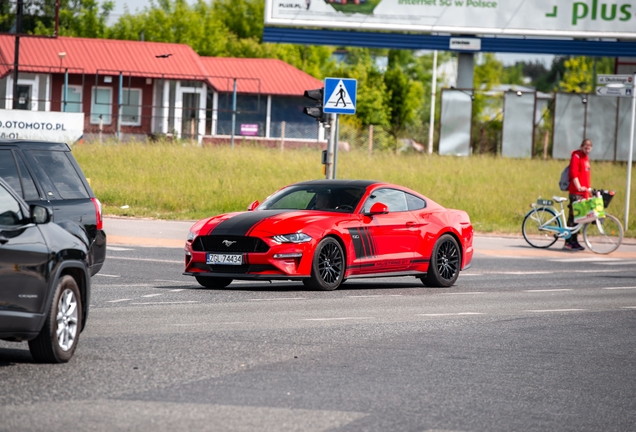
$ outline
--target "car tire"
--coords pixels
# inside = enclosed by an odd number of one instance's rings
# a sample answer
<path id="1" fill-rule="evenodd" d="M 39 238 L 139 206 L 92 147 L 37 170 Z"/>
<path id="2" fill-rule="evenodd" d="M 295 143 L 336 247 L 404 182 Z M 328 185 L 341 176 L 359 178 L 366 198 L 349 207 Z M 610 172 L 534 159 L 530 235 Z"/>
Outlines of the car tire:
<path id="1" fill-rule="evenodd" d="M 29 342 L 29 349 L 34 359 L 39 362 L 48 363 L 61 363 L 68 362 L 76 350 L 82 326 L 83 311 L 81 298 L 78 286 L 74 278 L 66 274 L 57 283 L 50 308 L 43 327 L 37 337 Z"/>
<path id="2" fill-rule="evenodd" d="M 332 237 L 326 237 L 320 241 L 315 250 L 312 265 L 311 277 L 303 280 L 304 285 L 309 288 L 316 290 L 328 291 L 337 289 L 343 282 L 346 269 L 345 255 L 339 242 Z"/>
<path id="3" fill-rule="evenodd" d="M 433 249 L 426 277 L 422 277 L 422 281 L 426 286 L 433 287 L 450 287 L 456 282 L 461 268 L 461 255 L 458 243 L 452 235 L 444 234 L 437 241 Z"/>
<path id="4" fill-rule="evenodd" d="M 213 277 L 200 277 L 196 276 L 195 278 L 200 285 L 206 288 L 215 289 L 221 289 L 226 287 L 232 283 L 233 279 L 229 278 Z"/>

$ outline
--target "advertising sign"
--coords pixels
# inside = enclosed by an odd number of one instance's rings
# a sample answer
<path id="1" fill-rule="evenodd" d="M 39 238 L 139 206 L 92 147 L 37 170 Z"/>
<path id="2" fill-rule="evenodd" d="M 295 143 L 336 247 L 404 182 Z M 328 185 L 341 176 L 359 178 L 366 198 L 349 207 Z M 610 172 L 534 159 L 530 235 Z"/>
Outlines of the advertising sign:
<path id="1" fill-rule="evenodd" d="M 258 134 L 258 124 L 241 124 L 240 127 L 240 132 L 242 136 L 257 136 Z"/>
<path id="2" fill-rule="evenodd" d="M 477 34 L 625 38 L 636 38 L 636 0 L 401 0 L 266 0 L 265 24 L 298 26 L 432 32 L 459 34 Z"/>
<path id="3" fill-rule="evenodd" d="M 10 110 L 0 109 L 0 138 L 9 139 L 25 139 L 49 141 L 64 142 L 70 145 L 81 139 L 83 135 L 84 121 L 84 113 L 78 113 L 52 112 L 20 110 Z"/>
<path id="4" fill-rule="evenodd" d="M 633 85 L 633 76 L 625 74 L 599 74 L 597 77 L 597 84 L 620 84 Z"/>

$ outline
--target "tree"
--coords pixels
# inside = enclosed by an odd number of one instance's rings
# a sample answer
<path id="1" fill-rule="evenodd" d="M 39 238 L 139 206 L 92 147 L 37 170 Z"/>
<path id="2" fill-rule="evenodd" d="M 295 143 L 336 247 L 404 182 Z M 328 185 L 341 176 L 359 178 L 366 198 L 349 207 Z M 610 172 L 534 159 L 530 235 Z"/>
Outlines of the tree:
<path id="1" fill-rule="evenodd" d="M 593 91 L 595 87 L 596 74 L 609 74 L 613 72 L 615 59 L 611 58 L 574 57 L 564 61 L 565 70 L 563 75 L 563 79 L 559 81 L 559 89 L 568 92 L 588 93 Z"/>
<path id="2" fill-rule="evenodd" d="M 59 35 L 64 36 L 94 38 L 106 38 L 108 35 L 108 18 L 114 7 L 114 2 L 111 0 L 107 0 L 100 4 L 97 0 L 61 0 L 59 14 Z M 38 21 L 32 33 L 40 35 L 49 35 L 54 33 L 54 22 L 46 21 Z"/>
<path id="3" fill-rule="evenodd" d="M 423 95 L 423 86 L 419 82 L 411 80 L 401 67 L 396 65 L 390 68 L 384 75 L 384 81 L 388 94 L 387 102 L 389 107 L 389 133 L 397 140 L 406 126 L 415 120 Z"/>

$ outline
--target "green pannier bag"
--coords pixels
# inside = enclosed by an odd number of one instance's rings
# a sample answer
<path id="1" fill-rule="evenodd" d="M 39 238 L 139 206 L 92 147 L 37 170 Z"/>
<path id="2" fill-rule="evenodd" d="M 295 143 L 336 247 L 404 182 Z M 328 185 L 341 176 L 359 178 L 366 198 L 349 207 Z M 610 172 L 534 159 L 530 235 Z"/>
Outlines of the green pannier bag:
<path id="1" fill-rule="evenodd" d="M 591 222 L 597 219 L 605 217 L 604 205 L 602 197 L 591 197 L 593 198 L 577 201 L 575 201 L 572 205 L 574 216 L 574 222 L 578 224 L 583 223 Z"/>

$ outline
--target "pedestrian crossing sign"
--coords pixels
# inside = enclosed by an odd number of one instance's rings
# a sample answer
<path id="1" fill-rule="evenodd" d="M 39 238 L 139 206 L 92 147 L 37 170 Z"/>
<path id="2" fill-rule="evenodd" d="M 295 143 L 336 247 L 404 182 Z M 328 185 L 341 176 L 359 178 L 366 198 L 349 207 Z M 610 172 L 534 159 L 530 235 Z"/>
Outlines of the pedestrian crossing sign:
<path id="1" fill-rule="evenodd" d="M 355 114 L 356 110 L 357 79 L 335 78 L 325 78 L 324 85 L 324 89 L 323 112 L 337 114 Z"/>

